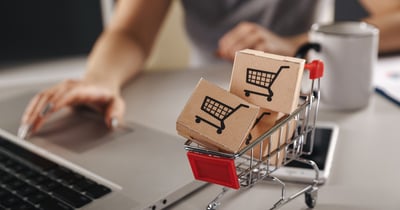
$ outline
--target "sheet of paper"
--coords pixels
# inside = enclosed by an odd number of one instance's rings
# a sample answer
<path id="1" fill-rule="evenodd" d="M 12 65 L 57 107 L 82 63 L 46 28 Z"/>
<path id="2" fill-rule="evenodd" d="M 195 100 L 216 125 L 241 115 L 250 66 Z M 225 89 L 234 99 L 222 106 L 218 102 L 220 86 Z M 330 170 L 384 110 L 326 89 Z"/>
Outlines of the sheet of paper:
<path id="1" fill-rule="evenodd" d="M 377 92 L 383 95 L 395 103 L 400 106 L 400 56 L 394 56 L 396 57 L 381 58 L 379 59 L 376 70 L 374 78 L 374 86 Z"/>

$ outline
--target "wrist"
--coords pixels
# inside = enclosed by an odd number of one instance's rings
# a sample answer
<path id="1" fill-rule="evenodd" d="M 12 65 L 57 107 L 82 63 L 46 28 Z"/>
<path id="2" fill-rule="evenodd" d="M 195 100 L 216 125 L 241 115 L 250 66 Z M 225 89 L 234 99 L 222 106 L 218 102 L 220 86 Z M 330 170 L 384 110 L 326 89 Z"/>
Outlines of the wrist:
<path id="1" fill-rule="evenodd" d="M 107 77 L 107 74 L 105 74 L 106 76 L 105 77 L 101 75 L 97 75 L 97 73 L 95 73 L 91 74 L 89 70 L 89 72 L 83 76 L 82 81 L 84 84 L 91 85 L 104 88 L 107 89 L 116 94 L 119 94 L 121 90 L 121 87 L 120 82 L 116 81 L 116 79 L 114 78 Z"/>

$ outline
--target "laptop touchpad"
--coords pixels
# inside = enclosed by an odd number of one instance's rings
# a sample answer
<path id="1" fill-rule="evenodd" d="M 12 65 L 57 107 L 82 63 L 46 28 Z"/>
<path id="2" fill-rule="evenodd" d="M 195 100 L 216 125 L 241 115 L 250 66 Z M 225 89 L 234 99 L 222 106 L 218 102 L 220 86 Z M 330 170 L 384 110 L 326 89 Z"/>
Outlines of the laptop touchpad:
<path id="1" fill-rule="evenodd" d="M 90 112 L 86 110 L 73 111 L 69 110 L 63 110 L 51 116 L 51 117 L 34 137 L 32 140 L 39 138 L 43 140 L 44 139 L 65 149 L 75 153 L 82 153 L 95 148 L 129 133 L 133 132 L 133 129 L 125 126 L 120 126 L 119 128 L 111 130 L 107 128 L 101 115 L 97 113 Z"/>

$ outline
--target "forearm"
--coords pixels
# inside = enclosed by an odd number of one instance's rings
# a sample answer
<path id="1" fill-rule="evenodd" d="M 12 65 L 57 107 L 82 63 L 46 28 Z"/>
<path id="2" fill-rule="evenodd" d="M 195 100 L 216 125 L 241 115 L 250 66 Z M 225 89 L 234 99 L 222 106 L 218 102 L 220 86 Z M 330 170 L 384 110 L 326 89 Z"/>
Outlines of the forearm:
<path id="1" fill-rule="evenodd" d="M 129 34 L 117 31 L 105 31 L 96 43 L 89 57 L 88 61 L 86 74 L 84 76 L 84 80 L 88 82 L 99 84 L 106 86 L 112 90 L 117 91 L 130 79 L 139 73 L 147 56 L 148 52 L 142 48 L 134 38 Z"/>
<path id="2" fill-rule="evenodd" d="M 170 5 L 170 0 L 119 0 L 112 20 L 96 43 L 89 57 L 87 69 L 84 79 L 86 81 L 104 86 L 108 86 L 111 90 L 117 91 L 129 80 L 139 73 L 142 68 L 144 63 L 150 52 L 160 27 Z"/>

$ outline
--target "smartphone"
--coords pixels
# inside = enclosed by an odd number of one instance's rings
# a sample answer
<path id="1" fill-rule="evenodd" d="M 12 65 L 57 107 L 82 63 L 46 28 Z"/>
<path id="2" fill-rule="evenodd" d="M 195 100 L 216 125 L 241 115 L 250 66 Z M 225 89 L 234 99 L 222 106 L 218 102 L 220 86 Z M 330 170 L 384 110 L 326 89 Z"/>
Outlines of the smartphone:
<path id="1" fill-rule="evenodd" d="M 307 159 L 313 160 L 319 168 L 319 183 L 322 184 L 326 182 L 329 176 L 331 168 L 336 145 L 339 131 L 339 128 L 336 124 L 328 122 L 318 122 L 315 129 L 314 136 L 313 152 L 309 155 L 303 155 L 300 157 Z M 273 175 L 283 180 L 306 183 L 312 183 L 315 176 L 315 171 L 310 165 L 306 164 L 296 161 L 291 161 L 291 162 L 280 168 L 273 173 Z M 304 146 L 307 152 L 308 150 L 311 134 L 307 136 L 307 142 Z"/>

